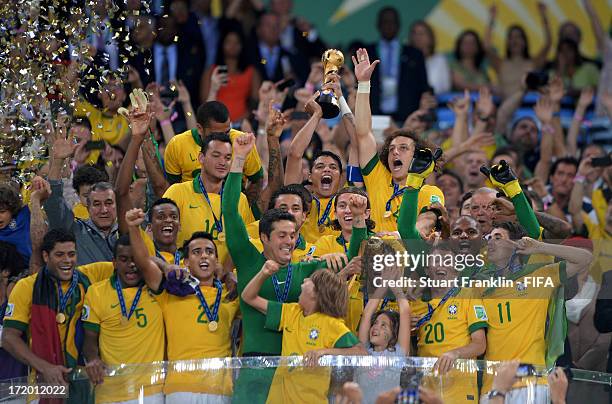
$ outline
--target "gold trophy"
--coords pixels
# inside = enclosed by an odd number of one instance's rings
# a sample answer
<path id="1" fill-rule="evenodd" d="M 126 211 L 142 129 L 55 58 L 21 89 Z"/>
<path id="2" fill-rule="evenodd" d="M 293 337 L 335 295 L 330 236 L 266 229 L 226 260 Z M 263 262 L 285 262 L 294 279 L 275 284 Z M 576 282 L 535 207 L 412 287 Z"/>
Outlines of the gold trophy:
<path id="1" fill-rule="evenodd" d="M 323 82 L 326 84 L 332 80 L 328 77 L 332 73 L 337 73 L 344 63 L 344 57 L 341 51 L 334 49 L 327 49 L 322 56 L 322 61 L 324 72 L 324 77 Z M 339 115 L 340 110 L 337 96 L 331 89 L 322 90 L 316 102 L 322 107 L 323 118 L 327 119 L 334 118 Z"/>

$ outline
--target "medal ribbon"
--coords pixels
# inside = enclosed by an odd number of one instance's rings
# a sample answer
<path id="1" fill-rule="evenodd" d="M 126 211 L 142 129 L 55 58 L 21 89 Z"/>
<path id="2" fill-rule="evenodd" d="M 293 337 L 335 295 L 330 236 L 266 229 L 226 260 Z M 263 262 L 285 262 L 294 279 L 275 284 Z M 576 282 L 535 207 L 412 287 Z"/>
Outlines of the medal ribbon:
<path id="1" fill-rule="evenodd" d="M 204 198 L 209 206 L 214 219 L 215 228 L 217 229 L 218 233 L 220 233 L 223 231 L 223 227 L 222 220 L 217 218 L 216 216 L 209 197 L 202 180 L 201 173 L 198 178 L 200 187 Z M 221 187 L 221 190 L 219 194 L 222 202 L 222 197 L 224 185 L 224 182 Z M 220 217 L 222 217 L 222 210 L 220 213 Z"/>
<path id="2" fill-rule="evenodd" d="M 455 287 L 454 287 L 449 290 L 441 300 L 439 304 L 435 307 L 437 308 L 432 308 L 431 304 L 428 303 L 428 313 L 420 319 L 418 321 L 415 327 L 418 328 L 422 325 L 430 320 L 433 314 L 438 307 L 442 307 L 448 299 L 452 296 L 458 291 L 459 291 L 459 288 Z"/>
<path id="3" fill-rule="evenodd" d="M 120 305 L 122 316 L 126 317 L 129 321 L 138 304 L 144 285 L 139 286 L 138 290 L 131 305 L 129 313 L 128 313 L 123 295 L 120 281 L 118 277 L 116 277 L 115 282 L 115 286 L 117 293 Z"/>
<path id="4" fill-rule="evenodd" d="M 287 299 L 289 292 L 292 276 L 292 271 L 293 269 L 290 263 L 287 268 L 287 276 L 285 280 L 284 290 L 282 296 L 280 293 L 280 289 L 278 279 L 276 273 L 271 276 L 272 280 L 274 289 L 277 299 L 277 301 L 281 303 L 285 303 Z"/>
<path id="5" fill-rule="evenodd" d="M 58 288 L 59 308 L 59 312 L 64 313 L 66 308 L 67 303 L 77 286 L 78 282 L 78 275 L 76 271 L 77 270 L 73 270 L 72 278 L 70 286 L 64 296 L 61 285 L 61 281 L 59 279 L 57 280 Z"/>
<path id="6" fill-rule="evenodd" d="M 180 265 L 181 255 L 179 249 L 177 248 L 174 255 L 174 265 Z M 155 248 L 155 252 L 157 257 L 161 259 L 165 262 L 167 262 L 166 260 L 157 248 L 156 246 Z"/>
<path id="7" fill-rule="evenodd" d="M 199 300 L 204 310 L 207 317 L 209 323 L 213 321 L 218 321 L 218 313 L 220 305 L 222 293 L 222 285 L 219 280 L 215 279 L 213 282 L 217 290 L 214 305 L 211 313 L 210 309 L 202 292 L 199 285 L 194 287 L 195 293 Z"/>
<path id="8" fill-rule="evenodd" d="M 334 198 L 331 198 L 327 204 L 327 205 L 323 214 L 323 216 L 320 215 L 320 210 L 321 204 L 319 199 L 314 195 L 313 194 L 313 199 L 314 199 L 317 205 L 317 216 L 318 218 L 317 223 L 320 227 L 320 225 L 324 225 L 331 211 L 331 208 L 333 204 Z"/>
<path id="9" fill-rule="evenodd" d="M 403 193 L 406 188 L 407 187 L 404 187 L 400 188 L 398 184 L 394 183 L 393 184 L 393 189 L 394 187 L 393 193 L 389 200 L 386 202 L 386 206 L 385 211 L 390 212 L 391 212 L 391 202 L 397 197 L 403 194 Z"/>

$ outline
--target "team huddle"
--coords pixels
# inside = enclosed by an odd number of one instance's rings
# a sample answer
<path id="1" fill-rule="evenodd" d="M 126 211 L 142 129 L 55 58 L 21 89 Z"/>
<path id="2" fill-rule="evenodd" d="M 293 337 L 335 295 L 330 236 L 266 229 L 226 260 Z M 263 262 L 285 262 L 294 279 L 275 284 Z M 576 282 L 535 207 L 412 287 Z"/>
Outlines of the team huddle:
<path id="1" fill-rule="evenodd" d="M 306 121 L 283 153 L 279 139 L 287 118 L 274 99 L 269 101 L 265 130 L 257 135 L 232 129 L 227 108 L 219 101 L 209 101 L 197 108 L 195 128 L 175 136 L 167 143 L 162 161 L 149 134 L 154 116 L 146 92 L 136 89 L 130 95 L 132 107 L 121 112 L 132 132 L 113 186 L 93 173 L 79 214 L 67 206 L 60 174 L 74 153 L 73 131 L 59 132 L 52 145 L 48 177 L 33 179 L 29 205 L 33 216 L 45 211 L 50 229 L 32 248 L 32 255 L 41 254 L 44 269 L 18 281 L 9 295 L 1 346 L 47 383 L 66 384 L 71 371 L 83 365 L 94 388 L 96 403 L 134 402 L 140 393 L 147 403 L 288 402 L 327 402 L 332 392 L 329 371 L 316 366 L 324 355 L 420 356 L 437 358 L 434 374 L 447 376 L 454 382 L 442 387 L 435 376 L 425 377 L 423 384 L 441 392 L 446 403 L 472 402 L 502 394 L 519 402 L 528 395 L 525 381 L 516 382 L 511 391 L 501 391 L 490 374 L 481 379 L 453 368 L 456 359 L 516 360 L 536 366 L 552 366 L 562 353 L 565 337 L 562 287 L 569 277 L 588 272 L 594 255 L 585 248 L 542 242 L 543 230 L 512 166 L 504 160 L 481 171 L 489 186 L 471 194 L 472 206 L 502 199 L 512 214 L 486 225 L 465 211 L 451 216 L 445 206 L 445 194 L 435 183 L 448 154 L 406 128 L 393 131 L 380 146 L 372 132 L 370 78 L 377 65 L 362 48 L 353 57 L 357 89 L 353 110 L 342 95 L 340 75 L 332 73 L 320 91 L 330 90 L 339 98 L 340 124 L 350 140 L 347 163 L 332 150 L 317 151 L 305 179 L 302 162 L 323 115 L 317 93 L 305 103 Z M 418 265 L 414 273 L 433 281 L 428 288 L 374 287 L 368 281 L 373 264 L 371 250 L 384 254 L 407 253 L 451 256 L 470 254 L 484 258 L 461 267 L 438 261 L 430 265 Z M 230 357 L 303 356 L 303 368 L 243 368 L 236 378 L 231 369 L 212 370 L 174 366 L 175 361 Z M 378 394 L 400 385 L 400 375 L 363 372 L 353 374 L 364 392 L 364 402 L 374 402 Z M 160 194 L 146 211 L 133 202 L 131 183 L 143 158 L 150 185 Z M 161 380 L 147 374 L 110 376 L 108 370 L 120 365 L 171 362 Z M 499 278 L 511 279 L 516 287 L 453 287 L 451 281 Z M 403 266 L 384 267 L 381 275 L 386 281 L 408 275 Z M 547 278 L 553 287 L 527 286 L 525 278 Z M 539 399 L 548 399 L 548 386 L 535 386 Z M 89 393 L 71 385 L 73 398 Z M 75 119 L 69 127 L 84 125 Z M 142 386 L 141 392 L 125 386 Z"/>

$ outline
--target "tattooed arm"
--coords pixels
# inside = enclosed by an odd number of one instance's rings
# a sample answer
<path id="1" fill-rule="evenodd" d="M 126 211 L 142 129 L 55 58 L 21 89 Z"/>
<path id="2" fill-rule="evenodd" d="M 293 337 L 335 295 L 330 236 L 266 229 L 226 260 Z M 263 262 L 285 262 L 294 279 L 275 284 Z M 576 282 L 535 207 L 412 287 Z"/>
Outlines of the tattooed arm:
<path id="1" fill-rule="evenodd" d="M 540 224 L 544 229 L 542 236 L 543 239 L 564 239 L 572 235 L 572 226 L 567 222 L 555 216 L 542 212 L 537 212 L 536 210 L 535 214 L 537 219 Z"/>

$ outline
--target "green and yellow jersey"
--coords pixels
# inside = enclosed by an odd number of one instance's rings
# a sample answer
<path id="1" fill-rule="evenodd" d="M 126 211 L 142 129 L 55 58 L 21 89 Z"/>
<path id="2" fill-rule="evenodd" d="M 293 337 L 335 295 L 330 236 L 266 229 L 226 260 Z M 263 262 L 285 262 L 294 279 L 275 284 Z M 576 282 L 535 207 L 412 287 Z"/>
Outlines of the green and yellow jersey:
<path id="1" fill-rule="evenodd" d="M 177 245 L 182 245 L 185 240 L 189 239 L 194 232 L 199 231 L 211 232 L 217 248 L 219 262 L 223 263 L 227 256 L 227 250 L 225 242 L 225 219 L 222 218 L 221 205 L 221 195 L 213 193 L 208 193 L 210 205 L 205 198 L 200 187 L 198 177 L 195 177 L 192 181 L 174 184 L 168 188 L 164 195 L 165 198 L 171 199 L 179 206 L 181 226 L 177 240 Z M 241 193 L 238 205 L 238 213 L 242 219 L 246 224 L 253 222 L 254 218 L 245 195 Z M 222 220 L 224 230 L 219 240 L 219 232 L 215 226 L 215 216 L 217 220 Z"/>
<path id="2" fill-rule="evenodd" d="M 200 173 L 200 164 L 198 158 L 203 142 L 200 135 L 196 128 L 174 136 L 170 141 L 166 147 L 164 157 L 165 170 L 169 178 L 175 182 L 185 182 L 193 179 Z M 263 170 L 257 149 L 254 146 L 247 156 L 244 169 L 245 174 L 251 181 L 255 181 L 263 177 Z M 233 129 L 228 133 L 232 143 L 240 136 L 244 133 Z"/>
<path id="3" fill-rule="evenodd" d="M 400 191 L 404 187 L 394 186 L 391 174 L 379 159 L 378 155 L 375 155 L 365 167 L 361 169 L 371 208 L 370 218 L 376 223 L 375 231 L 378 232 L 384 231 L 393 232 L 398 230 L 397 221 L 399 214 L 400 205 L 404 195 Z M 424 207 L 428 207 L 431 203 L 438 202 L 444 205 L 444 196 L 442 192 L 438 187 L 429 185 L 423 185 L 418 196 L 418 213 Z M 392 198 L 396 190 L 399 194 Z M 389 210 L 386 210 L 389 203 Z"/>
<path id="4" fill-rule="evenodd" d="M 231 342 L 231 330 L 233 321 L 238 315 L 239 304 L 238 299 L 226 302 L 227 290 L 223 288 L 218 315 L 218 328 L 214 331 L 210 331 L 208 317 L 199 299 L 195 294 L 182 297 L 172 295 L 164 291 L 156 297 L 165 319 L 167 340 L 167 356 L 169 361 L 188 360 L 206 358 L 228 357 L 232 355 Z M 194 372 L 174 371 L 171 367 L 168 371 L 163 393 L 187 392 L 202 393 L 221 395 L 232 395 L 232 370 L 207 372 L 203 371 Z M 211 312 L 214 305 L 217 292 L 217 288 L 212 286 L 202 286 L 201 291 Z"/>
<path id="5" fill-rule="evenodd" d="M 282 332 L 282 356 L 300 356 L 309 351 L 328 348 L 349 348 L 358 344 L 359 340 L 345 325 L 343 319 L 335 318 L 318 312 L 305 316 L 298 303 L 287 303 L 283 304 L 269 300 L 265 326 L 269 329 Z M 300 401 L 308 403 L 327 402 L 327 397 L 330 379 L 330 370 L 281 367 L 276 370 L 268 397 L 267 403 L 277 403 L 292 402 L 299 398 Z"/>
<path id="6" fill-rule="evenodd" d="M 92 285 L 86 293 L 81 319 L 85 328 L 99 333 L 99 354 L 102 361 L 109 366 L 125 364 L 137 364 L 164 361 L 165 340 L 164 323 L 161 310 L 151 291 L 144 285 L 135 310 L 126 324 L 122 323 L 122 314 L 117 291 L 115 286 L 116 274 L 109 279 Z M 161 393 L 162 379 L 155 383 L 151 373 L 135 374 L 106 378 L 103 384 L 95 387 L 96 403 L 117 402 L 138 399 L 138 389 L 143 386 L 145 396 Z M 138 287 L 121 289 L 128 314 L 139 288 Z"/>
<path id="7" fill-rule="evenodd" d="M 319 204 L 313 195 L 313 199 L 310 210 L 300 230 L 307 242 L 316 243 L 319 238 L 326 235 L 333 235 L 338 236 L 340 232 L 332 229 L 331 224 L 335 218 L 334 197 L 330 198 L 318 198 Z M 320 220 L 322 224 L 318 224 Z M 327 210 L 327 215 L 324 214 Z"/>

